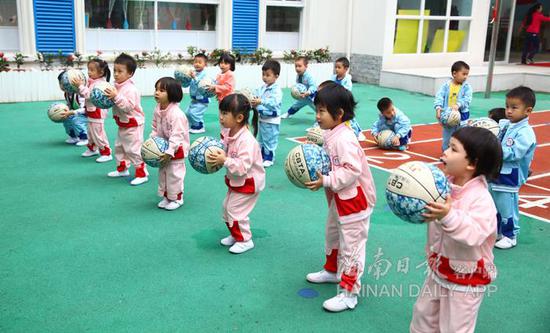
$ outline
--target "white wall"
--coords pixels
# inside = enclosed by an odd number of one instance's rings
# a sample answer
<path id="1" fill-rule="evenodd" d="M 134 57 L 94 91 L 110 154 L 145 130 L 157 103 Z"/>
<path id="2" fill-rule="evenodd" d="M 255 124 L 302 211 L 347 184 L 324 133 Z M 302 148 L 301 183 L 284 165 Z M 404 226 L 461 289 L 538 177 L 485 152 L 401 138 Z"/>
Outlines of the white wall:
<path id="1" fill-rule="evenodd" d="M 363 54 L 376 56 L 380 56 L 384 55 L 384 43 L 385 39 L 391 32 L 387 30 L 387 22 L 392 20 L 388 13 L 388 8 L 391 7 L 391 1 L 375 1 L 353 0 L 353 12 L 352 43 L 351 54 Z M 387 37 L 393 39 L 393 37 Z"/>
<path id="2" fill-rule="evenodd" d="M 306 0 L 302 17 L 302 49 L 316 49 L 328 46 L 331 52 L 346 52 L 346 40 L 347 2 L 350 0 Z M 356 2 L 365 0 L 355 0 Z"/>

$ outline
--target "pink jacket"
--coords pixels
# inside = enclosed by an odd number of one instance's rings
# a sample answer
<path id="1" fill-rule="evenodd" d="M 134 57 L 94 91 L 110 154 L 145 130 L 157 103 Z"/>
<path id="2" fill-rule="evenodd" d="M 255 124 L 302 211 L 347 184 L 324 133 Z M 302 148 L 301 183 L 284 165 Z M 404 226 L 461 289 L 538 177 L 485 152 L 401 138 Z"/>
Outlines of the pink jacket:
<path id="1" fill-rule="evenodd" d="M 438 279 L 458 285 L 479 286 L 488 284 L 496 278 L 496 269 L 493 262 L 493 248 L 496 238 L 497 221 L 496 217 L 497 213 L 493 200 L 488 190 L 488 183 L 483 175 L 470 180 L 462 187 L 452 184 L 451 192 L 452 206 L 450 211 L 442 220 L 429 223 L 428 228 L 428 242 L 426 248 L 430 267 Z"/>
<path id="2" fill-rule="evenodd" d="M 177 103 L 170 103 L 165 110 L 160 109 L 160 104 L 157 104 L 153 116 L 151 137 L 155 136 L 163 138 L 170 142 L 166 153 L 171 156 L 173 160 L 178 159 L 182 159 L 187 155 L 190 145 L 188 120 Z"/>
<path id="3" fill-rule="evenodd" d="M 550 21 L 550 17 L 545 17 L 542 13 L 538 12 L 534 12 L 532 17 L 532 21 L 530 25 L 526 28 L 526 32 L 531 33 L 536 33 L 536 34 L 540 33 L 540 27 L 542 22 L 546 22 Z"/>
<path id="4" fill-rule="evenodd" d="M 224 97 L 234 92 L 235 86 L 235 80 L 234 76 L 233 71 L 229 70 L 223 74 L 218 74 L 216 78 L 215 92 L 219 101 L 222 101 Z"/>
<path id="5" fill-rule="evenodd" d="M 117 89 L 118 93 L 114 100 L 115 104 L 112 109 L 113 113 L 113 116 L 119 127 L 135 127 L 144 124 L 144 114 L 140 102 L 140 94 L 136 87 L 131 79 L 129 79 L 122 83 L 115 83 L 115 88 Z"/>
<path id="6" fill-rule="evenodd" d="M 265 186 L 265 171 L 262 164 L 263 162 L 259 145 L 247 126 L 243 126 L 233 137 L 229 137 L 229 128 L 223 128 L 221 132 L 221 137 L 226 149 L 227 158 L 224 165 L 227 169 L 225 180 L 227 186 L 237 192 L 251 194 L 259 192 L 263 190 Z"/>
<path id="7" fill-rule="evenodd" d="M 87 85 L 79 85 L 79 94 L 85 98 L 85 102 L 86 114 L 89 122 L 96 122 L 103 123 L 103 119 L 107 118 L 108 109 L 101 109 L 97 107 L 92 103 L 90 99 L 90 95 L 91 91 L 95 85 L 100 82 L 106 82 L 105 77 L 100 77 L 102 78 L 94 79 L 88 78 Z"/>
<path id="8" fill-rule="evenodd" d="M 331 170 L 328 175 L 323 176 L 323 184 L 329 205 L 332 199 L 334 199 L 339 217 L 340 223 L 353 222 L 362 220 L 368 217 L 376 202 L 376 191 L 372 175 L 365 155 L 352 129 L 342 123 L 333 129 L 324 132 L 324 148 L 327 152 L 331 161 Z"/>

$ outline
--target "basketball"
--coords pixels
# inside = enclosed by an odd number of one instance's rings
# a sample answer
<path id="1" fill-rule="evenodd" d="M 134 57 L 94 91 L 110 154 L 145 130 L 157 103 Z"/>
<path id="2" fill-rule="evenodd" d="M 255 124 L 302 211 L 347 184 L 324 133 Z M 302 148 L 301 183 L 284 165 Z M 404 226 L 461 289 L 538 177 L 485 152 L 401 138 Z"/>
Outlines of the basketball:
<path id="1" fill-rule="evenodd" d="M 475 127 L 479 127 L 487 129 L 491 131 L 494 135 L 498 137 L 500 132 L 500 128 L 498 123 L 492 119 L 487 117 L 480 117 L 482 118 L 473 119 L 469 124 L 469 126 Z"/>
<path id="2" fill-rule="evenodd" d="M 168 148 L 169 144 L 166 140 L 160 137 L 151 137 L 144 141 L 141 147 L 141 156 L 144 162 L 148 165 L 152 167 L 156 168 L 160 167 L 160 158 Z"/>
<path id="3" fill-rule="evenodd" d="M 212 85 L 216 83 L 209 78 L 205 78 L 201 80 L 198 85 L 198 94 L 209 98 L 212 97 L 216 96 L 215 92 L 214 92 L 205 88 Z"/>
<path id="4" fill-rule="evenodd" d="M 190 83 L 192 79 L 191 74 L 194 70 L 194 67 L 190 65 L 184 65 L 186 64 L 178 66 L 174 72 L 174 77 L 181 85 L 185 87 L 189 86 Z"/>
<path id="5" fill-rule="evenodd" d="M 385 149 L 390 149 L 395 146 L 392 143 L 393 138 L 395 137 L 395 133 L 391 130 L 387 129 L 389 130 L 382 130 L 376 137 L 377 143 L 380 148 Z"/>
<path id="6" fill-rule="evenodd" d="M 215 166 L 207 162 L 206 157 L 209 152 L 220 151 L 224 151 L 224 147 L 223 143 L 219 140 L 212 137 L 205 136 L 197 138 L 191 145 L 188 156 L 191 166 L 197 171 L 204 174 L 209 174 L 217 172 L 222 166 Z"/>
<path id="7" fill-rule="evenodd" d="M 305 85 L 298 83 L 291 88 L 291 95 L 293 98 L 298 100 L 303 99 L 301 96 L 301 94 L 306 92 L 307 91 L 307 87 Z"/>
<path id="8" fill-rule="evenodd" d="M 105 89 L 113 86 L 107 82 L 100 82 L 95 84 L 90 93 L 90 99 L 93 104 L 98 107 L 102 109 L 106 109 L 110 108 L 114 105 L 114 101 L 108 97 L 105 93 Z"/>
<path id="9" fill-rule="evenodd" d="M 63 117 L 62 116 L 63 113 L 69 111 L 69 107 L 66 104 L 62 103 L 54 103 L 49 106 L 48 111 L 48 115 L 49 119 L 53 121 L 53 122 L 60 123 L 64 121 Z"/>
<path id="10" fill-rule="evenodd" d="M 70 93 L 78 93 L 79 91 L 77 86 L 72 85 L 71 80 L 76 77 L 79 77 L 82 81 L 83 84 L 86 84 L 86 77 L 84 73 L 82 71 L 74 69 L 70 69 L 66 71 L 65 71 L 62 76 L 60 81 L 63 91 Z"/>
<path id="11" fill-rule="evenodd" d="M 459 111 L 455 111 L 450 108 L 446 108 L 448 109 L 446 110 L 441 113 L 441 117 L 440 120 L 443 125 L 449 127 L 455 127 L 459 125 L 461 120 L 461 115 Z"/>
<path id="12" fill-rule="evenodd" d="M 251 89 L 247 88 L 242 89 L 238 90 L 237 90 L 233 93 L 238 94 L 240 94 L 246 97 L 251 103 L 252 99 L 253 99 L 257 98 Z"/>
<path id="13" fill-rule="evenodd" d="M 316 126 L 307 130 L 306 139 L 308 142 L 316 144 L 320 146 L 322 146 L 324 142 L 323 134 L 324 130 L 317 126 Z"/>
<path id="14" fill-rule="evenodd" d="M 328 175 L 331 165 L 329 156 L 324 150 L 324 149 L 314 144 L 303 144 L 292 149 L 287 156 L 284 167 L 288 179 L 296 186 L 302 188 L 306 188 L 305 183 L 308 182 L 317 180 L 317 171 L 324 175 Z"/>
<path id="15" fill-rule="evenodd" d="M 448 180 L 441 170 L 434 165 L 417 161 L 405 163 L 394 169 L 387 181 L 385 193 L 388 205 L 395 215 L 405 221 L 413 223 L 424 223 L 424 218 L 421 214 L 425 212 L 425 205 L 432 202 L 444 203 L 450 193 L 450 186 Z"/>

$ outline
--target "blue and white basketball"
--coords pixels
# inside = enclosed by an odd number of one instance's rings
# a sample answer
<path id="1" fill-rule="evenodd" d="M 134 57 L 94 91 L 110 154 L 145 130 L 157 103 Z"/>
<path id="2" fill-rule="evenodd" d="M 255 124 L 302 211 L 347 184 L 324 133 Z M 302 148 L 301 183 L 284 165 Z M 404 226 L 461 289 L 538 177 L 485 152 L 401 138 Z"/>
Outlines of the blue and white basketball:
<path id="1" fill-rule="evenodd" d="M 324 175 L 328 175 L 331 167 L 330 158 L 323 148 L 315 144 L 303 144 L 292 149 L 287 156 L 284 168 L 288 179 L 296 186 L 302 188 L 306 188 L 305 183 L 317 180 L 317 171 Z"/>
<path id="2" fill-rule="evenodd" d="M 414 161 L 405 163 L 394 169 L 388 179 L 386 186 L 386 197 L 388 205 L 395 215 L 407 222 L 416 223 L 424 223 L 424 218 L 421 214 L 425 212 L 425 205 L 432 202 L 444 203 L 450 193 L 450 185 L 444 173 L 434 165 L 422 162 Z"/>
<path id="3" fill-rule="evenodd" d="M 102 109 L 106 109 L 110 108 L 114 105 L 114 101 L 108 97 L 105 93 L 105 89 L 113 86 L 107 82 L 99 82 L 95 84 L 90 93 L 90 99 L 93 104 L 98 107 Z"/>
<path id="4" fill-rule="evenodd" d="M 87 79 L 85 75 L 82 71 L 74 69 L 70 69 L 66 71 L 65 71 L 61 77 L 60 82 L 63 91 L 70 93 L 79 93 L 78 86 L 76 86 L 72 85 L 71 80 L 76 77 L 78 77 L 82 80 L 83 84 L 85 84 Z"/>
<path id="5" fill-rule="evenodd" d="M 468 124 L 468 126 L 485 128 L 492 132 L 494 135 L 498 137 L 500 132 L 500 128 L 498 123 L 492 119 L 487 117 L 482 117 L 475 119 L 471 120 Z"/>
<path id="6" fill-rule="evenodd" d="M 182 65 L 178 66 L 174 72 L 174 78 L 178 81 L 179 81 L 183 88 L 184 87 L 188 87 L 190 84 L 192 79 L 191 74 L 194 70 L 193 66 L 183 64 L 185 65 Z"/>
<path id="7" fill-rule="evenodd" d="M 453 110 L 451 108 L 447 108 L 447 109 L 441 112 L 440 119 L 441 124 L 447 127 L 455 127 L 460 125 L 461 117 L 461 115 L 459 111 Z"/>
<path id="8" fill-rule="evenodd" d="M 160 167 L 160 158 L 165 152 L 168 148 L 169 144 L 166 140 L 160 137 L 151 137 L 144 141 L 141 147 L 141 155 L 144 162 L 148 165 L 152 167 L 156 168 Z"/>
<path id="9" fill-rule="evenodd" d="M 215 81 L 213 81 L 209 78 L 203 78 L 203 79 L 199 81 L 197 94 L 206 97 L 210 98 L 216 96 L 215 92 L 208 89 L 207 88 L 215 84 Z"/>
<path id="10" fill-rule="evenodd" d="M 392 141 L 396 134 L 392 131 L 392 130 L 388 129 L 387 130 L 383 130 L 378 133 L 376 137 L 376 140 L 379 147 L 383 149 L 390 149 L 396 147 L 392 145 Z"/>
<path id="11" fill-rule="evenodd" d="M 291 95 L 293 98 L 298 100 L 303 99 L 301 96 L 301 94 L 305 93 L 307 91 L 307 87 L 304 84 L 298 83 L 292 87 L 291 90 Z"/>
<path id="12" fill-rule="evenodd" d="M 204 174 L 210 174 L 215 172 L 219 170 L 222 166 L 216 166 L 208 162 L 206 157 L 209 152 L 220 151 L 224 151 L 224 146 L 221 140 L 216 139 L 212 137 L 207 136 L 203 136 L 198 138 L 191 144 L 188 156 L 189 161 L 192 167 L 197 171 Z"/>

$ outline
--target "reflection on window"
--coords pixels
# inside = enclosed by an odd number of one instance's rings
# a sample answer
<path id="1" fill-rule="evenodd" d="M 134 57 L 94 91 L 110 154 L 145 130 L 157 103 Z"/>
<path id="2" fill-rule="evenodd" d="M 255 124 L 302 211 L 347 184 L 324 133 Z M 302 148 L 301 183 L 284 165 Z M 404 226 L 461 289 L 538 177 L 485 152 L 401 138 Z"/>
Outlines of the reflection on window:
<path id="1" fill-rule="evenodd" d="M 441 20 L 442 21 L 436 20 L 432 20 L 430 21 L 426 21 L 428 26 L 427 37 L 425 42 L 421 48 L 423 53 L 434 53 L 443 51 L 443 46 L 445 27 L 445 21 Z"/>
<path id="2" fill-rule="evenodd" d="M 397 8 L 397 12 L 399 15 L 399 11 L 405 9 L 417 10 L 419 13 L 421 5 L 421 1 L 419 0 L 398 0 Z"/>
<path id="3" fill-rule="evenodd" d="M 17 7 L 16 0 L 0 0 L 0 26 L 17 26 Z"/>
<path id="4" fill-rule="evenodd" d="M 417 44 L 420 20 L 414 20 L 398 19 L 396 26 L 396 33 L 394 43 L 394 53 L 417 53 Z M 426 29 L 423 30 L 426 31 Z"/>
<path id="5" fill-rule="evenodd" d="M 472 6 L 472 0 L 452 0 L 451 11 L 451 16 L 471 16 Z"/>
<path id="6" fill-rule="evenodd" d="M 289 32 L 299 32 L 300 24 L 300 20 L 301 8 L 289 7 L 267 6 L 266 23 L 266 31 Z"/>
<path id="7" fill-rule="evenodd" d="M 185 30 L 215 30 L 216 24 L 216 5 L 197 4 L 177 3 L 159 2 L 158 7 L 158 29 Z"/>
<path id="8" fill-rule="evenodd" d="M 428 11 L 428 15 L 433 16 L 444 16 L 446 15 L 447 5 L 447 1 L 443 0 L 426 0 L 425 3 L 425 11 Z"/>

